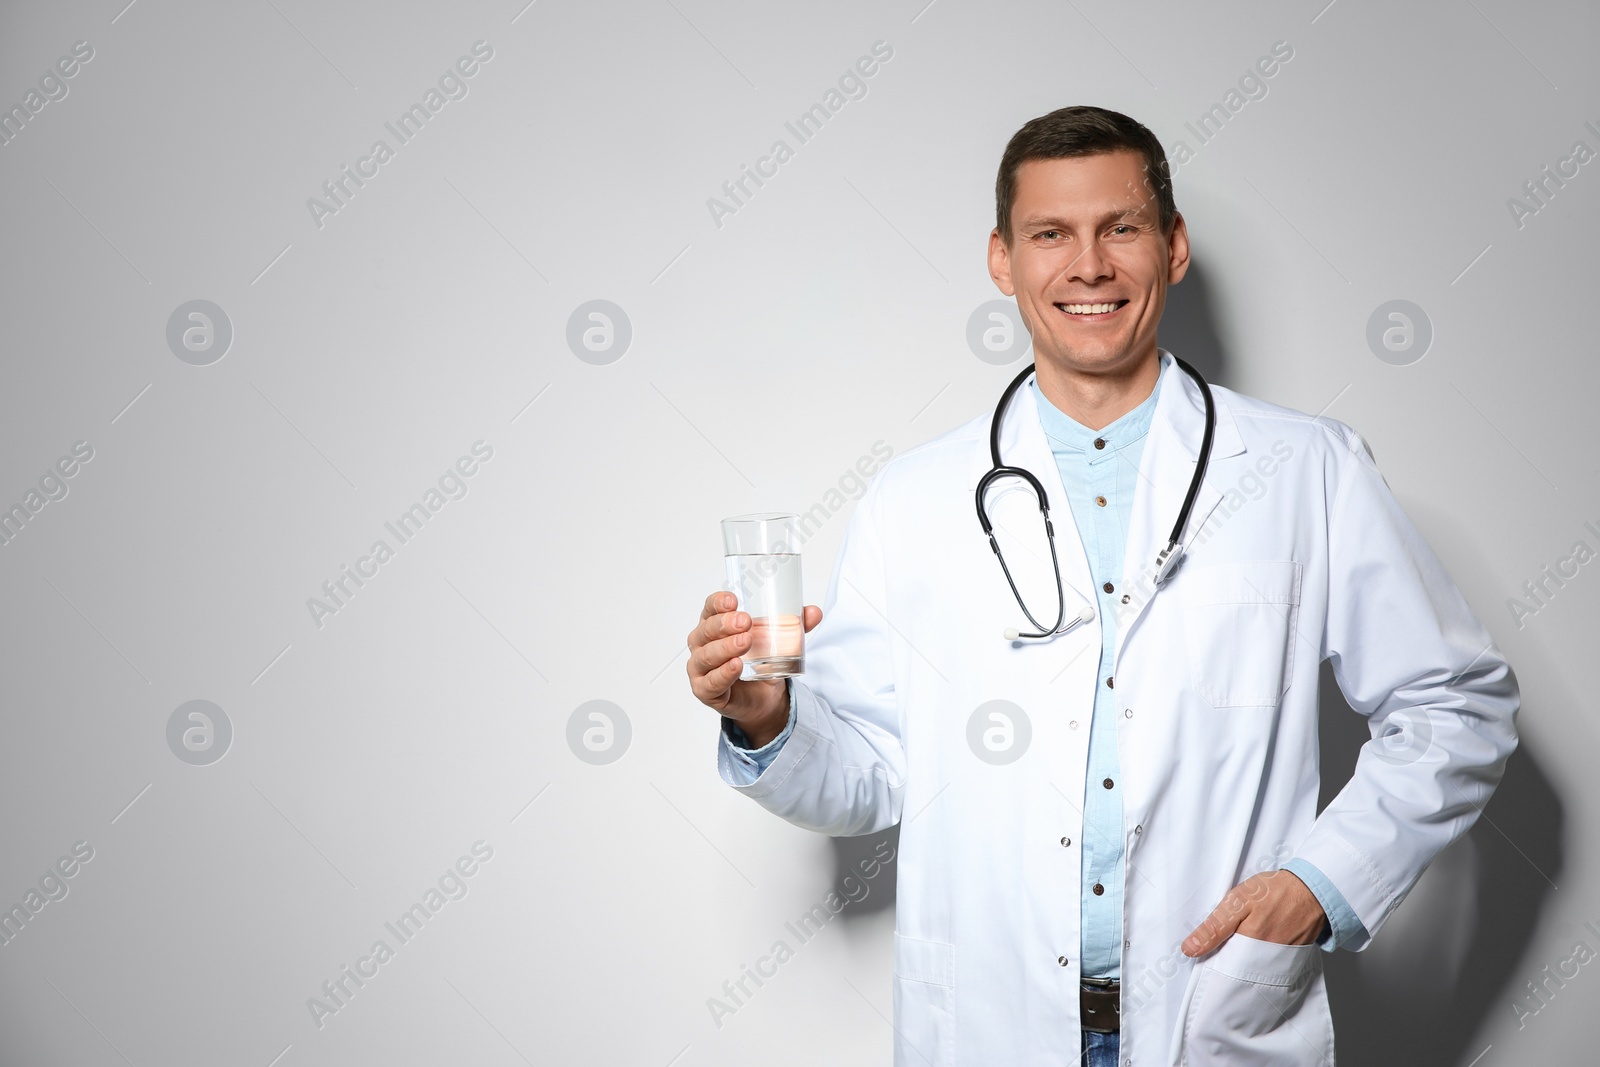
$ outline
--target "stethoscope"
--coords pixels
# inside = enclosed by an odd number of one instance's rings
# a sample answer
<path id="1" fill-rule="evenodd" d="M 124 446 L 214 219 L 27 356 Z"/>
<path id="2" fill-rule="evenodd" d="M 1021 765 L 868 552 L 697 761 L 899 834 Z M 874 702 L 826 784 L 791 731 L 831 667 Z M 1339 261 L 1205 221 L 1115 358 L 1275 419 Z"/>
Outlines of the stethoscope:
<path id="1" fill-rule="evenodd" d="M 1034 363 L 1017 376 L 1002 394 L 993 416 L 990 438 L 990 448 L 993 465 L 980 481 L 976 490 L 976 505 L 979 521 L 1001 566 L 1013 594 L 1027 619 L 1039 632 L 1021 632 L 1011 627 L 1003 632 L 1007 640 L 1048 638 L 1063 634 L 1095 618 L 1095 607 L 1088 603 L 1070 620 L 1066 618 L 1064 588 L 1057 557 L 1053 526 L 1050 519 L 1046 491 L 1038 479 L 1025 468 L 1003 465 L 1000 458 L 999 437 L 1003 415 L 1014 393 L 1037 368 Z M 1049 543 L 1058 594 L 1058 617 L 1055 625 L 1047 629 L 1031 615 L 1017 588 L 992 530 L 992 525 L 986 513 L 985 494 L 993 480 L 1007 476 L 1021 477 L 1029 483 L 1037 496 Z M 1174 355 L 1173 361 L 1198 384 L 1205 404 L 1205 427 L 1195 470 L 1167 545 L 1157 556 L 1154 582 L 1157 587 L 1167 579 L 1182 558 L 1181 539 L 1207 466 L 1211 449 L 1215 419 L 1213 400 L 1208 384 L 1195 368 Z"/>

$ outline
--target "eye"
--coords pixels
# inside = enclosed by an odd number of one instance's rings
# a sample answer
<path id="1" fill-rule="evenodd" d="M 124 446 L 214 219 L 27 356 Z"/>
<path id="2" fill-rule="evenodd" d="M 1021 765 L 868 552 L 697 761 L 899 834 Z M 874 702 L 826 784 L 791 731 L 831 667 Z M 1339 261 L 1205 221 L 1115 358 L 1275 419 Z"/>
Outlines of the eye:
<path id="1" fill-rule="evenodd" d="M 1115 235 L 1124 235 L 1133 232 L 1133 227 L 1127 224 L 1118 224 L 1112 228 Z"/>
<path id="2" fill-rule="evenodd" d="M 1050 238 L 1052 235 L 1059 236 L 1059 231 L 1053 230 L 1046 230 L 1037 235 L 1041 238 Z"/>

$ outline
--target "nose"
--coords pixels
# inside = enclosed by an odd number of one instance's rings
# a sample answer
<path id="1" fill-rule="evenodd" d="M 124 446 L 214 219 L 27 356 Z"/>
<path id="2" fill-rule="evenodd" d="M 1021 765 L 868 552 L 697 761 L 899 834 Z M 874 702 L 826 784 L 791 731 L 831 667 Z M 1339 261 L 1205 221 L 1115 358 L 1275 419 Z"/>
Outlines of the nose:
<path id="1" fill-rule="evenodd" d="M 1067 266 L 1065 270 L 1066 277 L 1070 280 L 1092 283 L 1111 277 L 1110 263 L 1097 241 L 1087 241 L 1082 250 Z"/>

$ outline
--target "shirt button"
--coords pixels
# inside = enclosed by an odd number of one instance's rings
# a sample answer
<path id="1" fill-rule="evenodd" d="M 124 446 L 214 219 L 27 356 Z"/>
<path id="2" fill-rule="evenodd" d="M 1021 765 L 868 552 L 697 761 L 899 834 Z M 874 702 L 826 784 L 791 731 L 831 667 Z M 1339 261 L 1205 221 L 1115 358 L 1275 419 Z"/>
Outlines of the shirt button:
<path id="1" fill-rule="evenodd" d="M 1061 845 L 1064 847 L 1070 847 L 1071 841 L 1070 837 L 1062 837 L 1060 840 Z"/>
<path id="2" fill-rule="evenodd" d="M 1095 500 L 1098 506 L 1104 507 L 1107 506 L 1107 499 L 1103 496 L 1096 496 Z"/>
<path id="3" fill-rule="evenodd" d="M 1104 788 L 1109 789 L 1113 788 L 1114 784 L 1113 779 L 1109 778 L 1104 779 L 1103 784 Z"/>
<path id="4" fill-rule="evenodd" d="M 1114 688 L 1114 681 L 1113 677 L 1108 677 L 1106 680 L 1106 684 L 1108 688 Z"/>
<path id="5" fill-rule="evenodd" d="M 1112 582 L 1107 582 L 1103 584 L 1103 589 L 1106 593 L 1110 593 L 1114 592 L 1114 586 Z"/>
<path id="6" fill-rule="evenodd" d="M 1104 438 L 1097 437 L 1093 442 L 1094 446 L 1097 450 L 1104 449 L 1106 442 Z"/>
<path id="7" fill-rule="evenodd" d="M 1104 886 L 1097 882 L 1093 887 L 1093 893 L 1098 896 L 1104 894 Z"/>

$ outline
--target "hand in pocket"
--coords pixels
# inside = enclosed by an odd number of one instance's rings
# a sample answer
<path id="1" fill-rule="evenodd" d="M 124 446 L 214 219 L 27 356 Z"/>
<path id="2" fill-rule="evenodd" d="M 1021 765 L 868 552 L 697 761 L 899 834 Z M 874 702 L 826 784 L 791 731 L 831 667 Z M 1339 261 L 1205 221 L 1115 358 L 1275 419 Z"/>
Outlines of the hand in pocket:
<path id="1" fill-rule="evenodd" d="M 1204 956 L 1223 944 L 1235 931 L 1253 939 L 1289 946 L 1310 944 L 1320 937 L 1328 922 L 1324 910 L 1304 882 L 1291 872 L 1279 870 L 1257 874 L 1229 891 L 1208 917 L 1183 941 L 1182 950 L 1190 957 Z"/>

